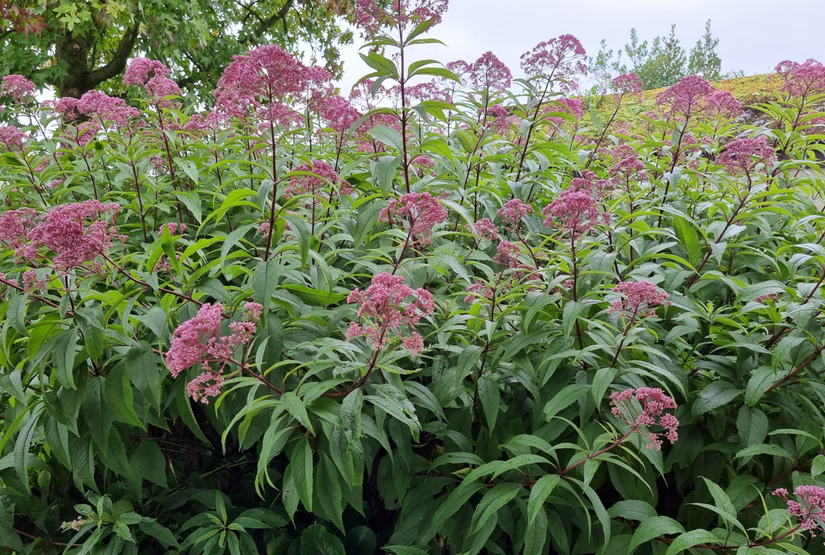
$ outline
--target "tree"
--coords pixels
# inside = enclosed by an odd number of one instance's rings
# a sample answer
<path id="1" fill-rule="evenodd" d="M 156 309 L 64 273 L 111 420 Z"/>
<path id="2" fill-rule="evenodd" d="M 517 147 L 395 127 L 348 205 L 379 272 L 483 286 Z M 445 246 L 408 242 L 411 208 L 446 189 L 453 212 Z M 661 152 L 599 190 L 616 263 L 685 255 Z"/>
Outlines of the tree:
<path id="1" fill-rule="evenodd" d="M 705 33 L 697 42 L 692 50 L 691 48 L 688 65 L 688 73 L 692 75 L 699 75 L 708 80 L 718 80 L 722 78 L 721 67 L 721 60 L 716 51 L 719 40 L 712 37 L 711 30 L 711 20 L 707 20 L 705 27 Z"/>
<path id="2" fill-rule="evenodd" d="M 606 40 L 602 39 L 599 50 L 595 57 L 590 57 L 588 63 L 588 74 L 593 78 L 595 85 L 594 93 L 603 93 L 609 89 L 613 79 L 617 76 L 628 72 L 625 65 L 621 63 L 622 51 L 618 51 L 614 60 L 614 50 L 607 48 Z"/>
<path id="3" fill-rule="evenodd" d="M 256 45 L 275 42 L 288 50 L 298 50 L 301 45 L 309 45 L 313 55 L 323 58 L 328 69 L 337 76 L 341 71 L 337 45 L 350 42 L 353 34 L 342 27 L 342 17 L 353 12 L 354 0 L 154 0 L 140 2 L 129 0 L 85 0 L 0 0 L 0 47 L 4 54 L 0 62 L 0 75 L 18 73 L 30 78 L 39 86 L 52 85 L 60 96 L 78 97 L 96 87 L 117 95 L 123 85 L 111 79 L 122 73 L 129 58 L 139 55 L 159 60 L 169 66 L 181 87 L 205 100 L 233 55 L 241 53 Z"/>
<path id="4" fill-rule="evenodd" d="M 680 80 L 685 74 L 686 54 L 675 34 L 675 23 L 671 28 L 669 35 L 655 38 L 649 48 L 647 40 L 640 42 L 635 29 L 631 29 L 630 42 L 624 46 L 624 50 L 633 65 L 633 70 L 643 82 L 645 89 L 654 89 L 669 86 Z"/>

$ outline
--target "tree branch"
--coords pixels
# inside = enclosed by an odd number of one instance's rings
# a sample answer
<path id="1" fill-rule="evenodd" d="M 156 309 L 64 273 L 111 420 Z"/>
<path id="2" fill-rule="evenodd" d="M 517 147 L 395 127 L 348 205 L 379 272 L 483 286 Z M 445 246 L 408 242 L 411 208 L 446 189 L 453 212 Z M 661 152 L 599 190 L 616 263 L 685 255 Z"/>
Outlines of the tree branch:
<path id="1" fill-rule="evenodd" d="M 125 69 L 128 58 L 134 47 L 138 32 L 138 26 L 136 25 L 127 30 L 120 42 L 113 58 L 105 65 L 90 72 L 88 80 L 88 84 L 90 89 L 94 88 L 99 84 L 107 80 L 120 74 Z"/>
<path id="2" fill-rule="evenodd" d="M 249 42 L 252 37 L 259 37 L 271 27 L 279 21 L 283 20 L 294 4 L 294 0 L 287 0 L 283 7 L 274 14 L 265 20 L 262 21 L 251 36 L 249 35 L 245 38 L 243 42 Z"/>

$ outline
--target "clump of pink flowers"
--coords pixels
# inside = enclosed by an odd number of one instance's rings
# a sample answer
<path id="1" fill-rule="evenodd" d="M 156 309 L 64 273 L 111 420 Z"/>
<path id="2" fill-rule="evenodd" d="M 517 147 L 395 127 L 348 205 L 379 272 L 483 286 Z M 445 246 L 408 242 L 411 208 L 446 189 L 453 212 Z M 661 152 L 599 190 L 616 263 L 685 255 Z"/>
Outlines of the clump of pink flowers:
<path id="1" fill-rule="evenodd" d="M 97 258 L 106 254 L 111 247 L 112 240 L 119 237 L 113 222 L 121 207 L 113 203 L 103 204 L 96 200 L 88 200 L 81 203 L 75 203 L 56 206 L 39 219 L 37 225 L 32 227 L 35 216 L 28 208 L 17 212 L 10 218 L 0 225 L 0 237 L 16 248 L 16 254 L 30 260 L 34 260 L 43 246 L 53 252 L 49 257 L 56 269 L 67 270 L 95 262 Z M 94 269 L 100 269 L 97 264 Z"/>
<path id="2" fill-rule="evenodd" d="M 503 91 L 509 87 L 512 80 L 512 76 L 510 71 L 502 61 L 490 51 L 487 51 L 470 66 L 470 74 L 469 78 L 473 87 L 479 90 Z"/>
<path id="3" fill-rule="evenodd" d="M 162 235 L 166 229 L 169 231 L 170 235 L 183 234 L 187 228 L 186 224 L 174 222 L 169 222 L 171 223 L 166 223 L 160 226 L 159 230 L 159 234 Z"/>
<path id="4" fill-rule="evenodd" d="M 448 0 L 392 0 L 385 9 L 385 3 L 374 0 L 358 0 L 355 7 L 356 24 L 371 34 L 376 34 L 383 27 L 390 27 L 399 28 L 403 31 L 409 26 L 425 20 L 435 19 L 438 24 L 448 7 Z"/>
<path id="5" fill-rule="evenodd" d="M 616 391 L 610 395 L 611 413 L 631 428 L 629 433 L 638 432 L 646 442 L 646 448 L 660 450 L 663 443 L 662 438 L 666 438 L 672 444 L 676 442 L 678 438 L 679 421 L 673 414 L 664 412 L 669 409 L 676 409 L 677 405 L 673 399 L 667 395 L 659 388 L 652 388 L 645 387 L 636 389 L 627 389 L 620 392 Z M 649 429 L 654 426 L 660 427 L 664 431 L 656 432 Z"/>
<path id="6" fill-rule="evenodd" d="M 531 51 L 524 53 L 521 57 L 521 67 L 529 77 L 543 77 L 549 80 L 558 80 L 569 81 L 561 87 L 566 90 L 576 87 L 571 81 L 577 76 L 586 74 L 586 53 L 579 40 L 572 35 L 566 34 L 538 44 Z"/>
<path id="7" fill-rule="evenodd" d="M 616 91 L 616 101 L 619 102 L 624 95 L 631 94 L 636 96 L 641 102 L 641 95 L 644 85 L 636 73 L 630 72 L 632 73 L 623 74 L 618 76 L 612 80 L 612 85 Z"/>
<path id="8" fill-rule="evenodd" d="M 669 296 L 666 292 L 660 291 L 654 283 L 644 280 L 636 282 L 622 281 L 612 291 L 623 295 L 622 299 L 613 302 L 607 313 L 619 313 L 629 316 L 631 322 L 637 318 L 647 316 L 652 317 L 656 316 L 655 307 L 670 305 Z"/>
<path id="9" fill-rule="evenodd" d="M 756 165 L 761 164 L 769 168 L 776 162 L 776 150 L 769 145 L 766 136 L 760 136 L 755 138 L 743 138 L 735 139 L 726 144 L 723 152 L 717 159 L 717 163 L 724 166 L 728 172 L 739 175 L 750 172 Z"/>
<path id="10" fill-rule="evenodd" d="M 409 235 L 416 241 L 423 244 L 428 244 L 432 241 L 433 228 L 448 218 L 448 214 L 446 210 L 436 198 L 429 193 L 408 193 L 397 199 L 392 200 L 379 214 L 379 221 L 394 224 L 403 223 L 409 231 Z"/>
<path id="11" fill-rule="evenodd" d="M 20 102 L 28 97 L 32 97 L 36 89 L 35 84 L 21 75 L 17 74 L 13 74 L 4 76 L 0 85 L 0 93 L 10 96 L 16 101 Z"/>
<path id="12" fill-rule="evenodd" d="M 193 400 L 208 403 L 208 398 L 217 396 L 225 380 L 223 370 L 229 364 L 240 364 L 233 359 L 233 354 L 238 347 L 249 343 L 255 331 L 257 321 L 261 318 L 262 306 L 257 303 L 247 302 L 245 306 L 246 312 L 242 321 L 229 323 L 230 334 L 224 336 L 221 329 L 224 309 L 220 303 L 213 304 L 207 303 L 202 305 L 195 317 L 180 324 L 174 331 L 170 347 L 165 356 L 166 364 L 174 378 L 190 367 L 201 364 L 203 372 L 188 384 L 187 389 L 189 395 Z"/>
<path id="13" fill-rule="evenodd" d="M 678 82 L 657 95 L 656 105 L 668 120 L 685 121 L 695 116 L 734 117 L 741 112 L 741 104 L 728 92 L 717 90 L 706 80 L 696 75 L 684 77 Z"/>
<path id="14" fill-rule="evenodd" d="M 343 194 L 353 194 L 353 190 L 346 181 L 342 181 L 334 169 L 332 165 L 322 160 L 311 160 L 310 162 L 304 163 L 294 168 L 293 171 L 298 172 L 305 172 L 312 175 L 299 175 L 291 178 L 285 192 L 285 197 L 289 198 L 293 196 L 304 195 L 317 195 L 327 187 L 331 185 L 341 184 L 340 191 Z M 312 198 L 311 203 L 317 205 L 321 205 L 321 200 L 317 198 Z"/>
<path id="15" fill-rule="evenodd" d="M 800 64 L 789 60 L 785 60 L 779 63 L 775 68 L 776 73 L 780 74 L 784 79 L 782 87 L 782 91 L 787 92 L 796 97 L 803 98 L 808 96 L 825 92 L 825 65 L 814 59 L 809 59 Z"/>
<path id="16" fill-rule="evenodd" d="M 572 240 L 576 240 L 585 234 L 597 224 L 610 224 L 610 216 L 599 208 L 597 199 L 586 192 L 575 189 L 566 189 L 561 195 L 543 209 L 542 214 L 546 217 L 544 222 L 547 227 L 560 229 L 561 231 L 570 235 Z"/>
<path id="17" fill-rule="evenodd" d="M 825 520 L 825 489 L 818 486 L 802 485 L 795 488 L 794 493 L 801 501 L 798 501 L 788 498 L 789 492 L 784 488 L 780 488 L 774 491 L 773 495 L 780 497 L 786 501 L 788 506 L 787 513 L 799 519 L 801 528 L 808 531 L 818 530 L 825 533 L 825 526 L 822 525 Z"/>
<path id="18" fill-rule="evenodd" d="M 370 286 L 364 292 L 357 288 L 350 293 L 347 300 L 348 303 L 361 303 L 356 316 L 367 320 L 366 326 L 352 321 L 346 333 L 347 340 L 366 334 L 375 349 L 381 349 L 386 346 L 390 332 L 400 339 L 406 349 L 416 356 L 423 348 L 423 340 L 420 334 L 414 329 L 421 319 L 431 314 L 435 307 L 435 302 L 430 292 L 422 288 L 414 290 L 407 285 L 403 277 L 387 273 L 379 273 L 374 277 Z M 403 328 L 414 328 L 407 335 Z M 413 300 L 407 301 L 411 296 Z"/>
<path id="19" fill-rule="evenodd" d="M 499 239 L 499 231 L 489 218 L 484 218 L 472 224 L 467 224 L 466 228 L 476 237 L 480 240 L 487 239 L 485 240 L 496 241 Z"/>
<path id="20" fill-rule="evenodd" d="M 502 208 L 498 210 L 498 214 L 509 227 L 517 227 L 523 217 L 533 212 L 533 208 L 530 204 L 523 202 L 521 199 L 515 198 L 504 204 Z"/>

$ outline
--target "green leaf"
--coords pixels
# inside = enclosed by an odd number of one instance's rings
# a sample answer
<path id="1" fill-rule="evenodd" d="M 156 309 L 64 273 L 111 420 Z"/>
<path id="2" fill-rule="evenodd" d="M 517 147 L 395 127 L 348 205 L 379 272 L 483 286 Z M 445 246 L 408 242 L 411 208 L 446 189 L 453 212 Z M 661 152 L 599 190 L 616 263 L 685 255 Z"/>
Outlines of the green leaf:
<path id="1" fill-rule="evenodd" d="M 342 542 L 334 535 L 330 533 L 320 524 L 314 524 L 305 529 L 301 536 L 301 546 L 300 555 L 346 555 Z"/>
<path id="2" fill-rule="evenodd" d="M 469 534 L 477 533 L 497 511 L 512 500 L 523 488 L 522 484 L 511 482 L 502 482 L 495 486 L 486 493 L 477 507 L 473 515 Z"/>
<path id="3" fill-rule="evenodd" d="M 544 504 L 547 498 L 552 492 L 561 479 L 560 475 L 554 474 L 548 474 L 540 478 L 532 485 L 528 501 L 527 516 L 528 526 L 532 525 L 539 514 L 544 513 L 546 519 L 546 514 L 544 510 Z"/>
<path id="4" fill-rule="evenodd" d="M 147 440 L 143 440 L 139 442 L 137 450 L 132 455 L 132 467 L 136 473 L 140 473 L 142 477 L 159 486 L 165 488 L 167 487 L 166 459 L 156 442 Z"/>
<path id="5" fill-rule="evenodd" d="M 500 406 L 500 394 L 498 382 L 486 375 L 482 375 L 478 382 L 479 392 L 479 396 L 481 400 L 482 406 L 487 422 L 489 430 L 494 430 Z"/>
<path id="6" fill-rule="evenodd" d="M 744 303 L 753 300 L 758 297 L 775 293 L 782 293 L 786 290 L 784 284 L 774 280 L 769 280 L 744 287 L 737 295 L 739 301 Z"/>
<path id="7" fill-rule="evenodd" d="M 383 125 L 376 125 L 367 132 L 369 136 L 382 143 L 399 151 L 403 150 L 402 138 L 400 132 L 396 130 Z"/>
<path id="8" fill-rule="evenodd" d="M 740 440 L 740 445 L 749 446 L 761 444 L 767 435 L 769 424 L 767 416 L 761 410 L 746 406 L 741 406 L 737 420 L 737 428 Z"/>
<path id="9" fill-rule="evenodd" d="M 722 544 L 721 540 L 709 531 L 699 529 L 686 532 L 675 538 L 667 550 L 666 555 L 675 555 L 698 545 L 707 545 Z"/>
<path id="10" fill-rule="evenodd" d="M 393 545 L 381 548 L 396 555 L 429 555 L 429 552 L 419 548 L 411 546 L 401 545 Z"/>
<path id="11" fill-rule="evenodd" d="M 73 375 L 75 356 L 77 348 L 78 333 L 76 327 L 59 333 L 53 339 L 54 343 L 53 352 L 55 366 L 58 380 L 62 386 L 72 389 L 77 389 Z"/>
<path id="12" fill-rule="evenodd" d="M 628 555 L 632 554 L 638 547 L 644 543 L 669 534 L 683 534 L 685 531 L 681 524 L 668 517 L 656 516 L 643 520 L 632 536 L 628 551 Z"/>
<path id="13" fill-rule="evenodd" d="M 678 239 L 685 247 L 688 253 L 688 258 L 690 262 L 694 267 L 698 265 L 701 255 L 701 247 L 697 233 L 693 226 L 683 216 L 674 216 L 673 221 L 673 225 Z"/>
<path id="14" fill-rule="evenodd" d="M 104 389 L 107 403 L 117 417 L 126 423 L 144 429 L 146 429 L 144 424 L 138 416 L 133 407 L 133 394 L 131 385 L 126 370 L 126 365 L 122 364 L 118 364 L 108 372 L 105 378 Z"/>
<path id="15" fill-rule="evenodd" d="M 160 407 L 162 391 L 162 380 L 160 370 L 158 366 L 158 356 L 152 351 L 152 347 L 147 343 L 142 341 L 128 350 L 123 363 L 128 369 L 128 376 L 133 385 L 140 391 L 148 402 L 156 409 Z"/>
<path id="16" fill-rule="evenodd" d="M 657 516 L 656 510 L 647 502 L 639 500 L 626 500 L 615 503 L 608 511 L 611 518 L 621 518 L 638 521 L 642 522 L 650 518 Z"/>
<path id="17" fill-rule="evenodd" d="M 310 420 L 304 404 L 293 391 L 288 391 L 282 396 L 281 400 L 285 409 L 305 428 L 313 435 L 315 435 L 314 429 Z"/>
<path id="18" fill-rule="evenodd" d="M 397 80 L 399 76 L 398 70 L 395 64 L 388 58 L 375 52 L 370 51 L 367 54 L 359 53 L 359 55 L 366 64 L 376 72 L 376 76 L 385 76 Z"/>
<path id="19" fill-rule="evenodd" d="M 339 293 L 335 293 L 331 291 L 316 289 L 300 285 L 283 283 L 280 287 L 293 293 L 305 303 L 312 306 L 320 306 L 325 307 L 339 304 L 347 298 L 347 294 Z"/>
<path id="20" fill-rule="evenodd" d="M 546 510 L 541 506 L 541 510 L 536 513 L 534 520 L 528 523 L 525 533 L 525 542 L 524 555 L 540 555 L 548 538 L 548 520 Z"/>
<path id="21" fill-rule="evenodd" d="M 740 450 L 736 453 L 735 458 L 746 458 L 758 455 L 768 455 L 781 457 L 791 459 L 793 458 L 785 449 L 777 445 L 769 444 L 763 444 L 759 445 L 753 445 Z"/>
<path id="22" fill-rule="evenodd" d="M 724 406 L 743 393 L 743 390 L 738 388 L 729 382 L 721 380 L 717 380 L 705 386 L 694 403 L 692 409 L 693 416 L 699 416 L 711 410 Z"/>
<path id="23" fill-rule="evenodd" d="M 580 399 L 590 389 L 590 385 L 584 384 L 572 384 L 565 387 L 546 404 L 543 409 L 547 419 L 549 422 L 559 412 Z"/>
<path id="24" fill-rule="evenodd" d="M 748 406 L 755 406 L 767 390 L 778 378 L 776 371 L 769 366 L 760 366 L 752 373 L 745 390 L 745 401 Z"/>
<path id="25" fill-rule="evenodd" d="M 270 260 L 266 262 L 260 261 L 256 266 L 253 273 L 252 286 L 254 300 L 263 306 L 263 314 L 268 313 L 273 293 L 277 288 L 280 275 L 280 263 L 276 260 Z"/>
<path id="26" fill-rule="evenodd" d="M 313 453 L 308 437 L 304 436 L 299 441 L 292 453 L 289 466 L 293 468 L 293 474 L 296 488 L 299 498 L 308 511 L 312 511 L 313 489 Z"/>

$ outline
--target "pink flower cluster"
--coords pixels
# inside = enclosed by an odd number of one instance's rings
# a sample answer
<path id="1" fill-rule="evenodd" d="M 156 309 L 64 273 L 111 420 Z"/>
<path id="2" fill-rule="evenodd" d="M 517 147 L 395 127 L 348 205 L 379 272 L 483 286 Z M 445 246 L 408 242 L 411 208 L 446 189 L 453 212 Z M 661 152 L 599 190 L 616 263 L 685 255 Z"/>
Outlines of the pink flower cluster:
<path id="1" fill-rule="evenodd" d="M 569 233 L 572 240 L 576 240 L 585 234 L 594 226 L 600 224 L 610 225 L 610 215 L 600 210 L 598 206 L 598 201 L 590 193 L 574 188 L 568 188 L 563 191 L 561 195 L 543 209 L 542 214 L 546 217 L 544 222 L 547 227 L 560 229 L 564 233 Z"/>
<path id="2" fill-rule="evenodd" d="M 623 74 L 618 76 L 612 80 L 612 84 L 616 91 L 616 102 L 620 101 L 621 97 L 627 94 L 632 94 L 637 96 L 640 102 L 643 88 L 643 84 L 637 74 L 632 72 L 627 74 Z"/>
<path id="3" fill-rule="evenodd" d="M 629 315 L 631 321 L 644 316 L 655 317 L 656 313 L 653 307 L 670 305 L 669 296 L 666 292 L 660 291 L 654 283 L 642 280 L 637 282 L 624 281 L 617 284 L 612 291 L 622 294 L 623 298 L 612 303 L 607 313 L 620 313 Z"/>
<path id="4" fill-rule="evenodd" d="M 560 98 L 548 103 L 546 107 L 542 112 L 547 113 L 557 112 L 570 114 L 577 120 L 581 119 L 584 115 L 584 105 L 582 100 L 578 98 Z M 559 127 L 569 120 L 561 117 L 549 117 L 547 121 Z"/>
<path id="5" fill-rule="evenodd" d="M 498 214 L 509 227 L 517 227 L 523 217 L 533 212 L 533 208 L 530 204 L 523 202 L 521 199 L 515 198 L 504 204 L 502 208 L 497 211 Z"/>
<path id="6" fill-rule="evenodd" d="M 215 93 L 216 107 L 220 112 L 230 116 L 243 118 L 251 116 L 250 111 L 255 112 L 267 122 L 276 122 L 290 118 L 294 111 L 285 104 L 299 95 L 305 88 L 307 77 L 306 67 L 293 55 L 285 51 L 276 45 L 265 45 L 250 51 L 244 55 L 235 55 L 218 82 Z"/>
<path id="7" fill-rule="evenodd" d="M 159 235 L 163 235 L 164 231 L 168 230 L 171 236 L 174 236 L 179 233 L 182 234 L 186 231 L 187 225 L 183 223 L 171 222 L 162 225 L 159 229 Z"/>
<path id="8" fill-rule="evenodd" d="M 169 78 L 170 70 L 162 63 L 156 60 L 139 57 L 131 61 L 123 77 L 123 83 L 128 86 L 140 86 L 152 97 L 155 104 L 160 108 L 172 106 L 172 102 L 166 97 L 180 95 L 181 91 L 177 84 Z"/>
<path id="9" fill-rule="evenodd" d="M 322 112 L 322 116 L 330 128 L 342 137 L 361 116 L 360 112 L 352 106 L 351 102 L 342 96 L 338 95 L 327 99 L 325 108 Z"/>
<path id="10" fill-rule="evenodd" d="M 376 0 L 357 0 L 355 8 L 356 24 L 371 34 L 376 34 L 383 27 L 406 29 L 410 24 L 414 25 L 425 20 L 435 19 L 438 24 L 448 7 L 448 0 L 391 0 L 389 7 L 385 9 L 386 3 Z"/>
<path id="11" fill-rule="evenodd" d="M 785 81 L 782 87 L 782 91 L 787 92 L 796 97 L 805 97 L 816 94 L 825 93 L 825 65 L 814 59 L 809 59 L 802 63 L 799 63 L 788 60 L 782 61 L 775 67 L 775 71 L 783 77 Z"/>
<path id="12" fill-rule="evenodd" d="M 422 244 L 430 244 L 434 227 L 448 218 L 448 213 L 438 200 L 429 193 L 424 193 L 408 193 L 397 199 L 392 200 L 379 214 L 379 221 L 394 224 L 403 222 L 409 230 L 410 236 L 416 241 Z"/>
<path id="13" fill-rule="evenodd" d="M 802 529 L 811 531 L 817 530 L 825 532 L 825 527 L 823 523 L 825 520 L 825 489 L 819 486 L 801 485 L 794 490 L 794 494 L 801 499 L 801 502 L 796 500 L 788 499 L 789 492 L 784 488 L 780 488 L 774 491 L 773 495 L 780 497 L 786 501 L 788 506 L 787 512 L 792 516 L 796 517 L 801 520 L 800 524 Z"/>
<path id="14" fill-rule="evenodd" d="M 676 402 L 659 388 L 645 388 L 627 389 L 620 392 L 616 391 L 610 395 L 611 413 L 620 420 L 630 426 L 631 430 L 640 433 L 647 443 L 647 448 L 661 450 L 663 436 L 673 444 L 678 440 L 679 421 L 672 413 L 665 413 L 665 409 L 677 409 Z M 664 432 L 654 432 L 648 429 L 653 426 L 664 428 Z"/>
<path id="15" fill-rule="evenodd" d="M 467 289 L 467 294 L 464 300 L 469 303 L 473 303 L 481 297 L 490 300 L 493 298 L 493 292 L 490 286 L 479 280 L 474 284 L 470 285 Z"/>
<path id="16" fill-rule="evenodd" d="M 504 63 L 490 51 L 487 51 L 470 66 L 470 82 L 475 89 L 482 90 L 502 91 L 508 88 L 512 81 L 512 76 L 510 71 Z"/>
<path id="17" fill-rule="evenodd" d="M 572 81 L 576 76 L 586 74 L 586 52 L 577 38 L 572 35 L 567 34 L 542 42 L 521 56 L 521 67 L 529 77 L 541 77 L 551 80 L 561 80 L 570 82 L 563 85 L 561 89 L 568 90 L 577 87 Z"/>
<path id="18" fill-rule="evenodd" d="M 611 152 L 614 160 L 614 164 L 608 171 L 610 176 L 615 179 L 628 184 L 632 178 L 648 178 L 645 169 L 645 164 L 637 157 L 633 148 L 628 145 L 621 145 Z"/>
<path id="19" fill-rule="evenodd" d="M 23 152 L 25 143 L 32 137 L 14 126 L 0 126 L 0 144 L 4 145 L 9 152 Z"/>
<path id="20" fill-rule="evenodd" d="M 466 228 L 475 236 L 480 240 L 486 239 L 492 241 L 497 241 L 499 238 L 499 231 L 489 218 L 484 218 L 472 224 L 467 224 Z"/>
<path id="21" fill-rule="evenodd" d="M 8 244 L 15 252 L 16 256 L 30 260 L 36 260 L 41 247 L 46 247 L 55 254 L 49 256 L 56 269 L 68 270 L 94 261 L 110 249 L 112 239 L 118 237 L 116 229 L 110 226 L 120 209 L 118 204 L 103 204 L 96 200 L 88 200 L 84 202 L 61 205 L 52 208 L 42 219 L 34 210 L 27 208 L 5 211 L 0 218 L 0 239 Z"/>
<path id="22" fill-rule="evenodd" d="M 22 101 L 27 97 L 32 97 L 36 89 L 35 84 L 27 79 L 23 76 L 18 74 L 13 74 L 4 76 L 0 85 L 0 93 L 11 97 L 18 102 Z"/>
<path id="23" fill-rule="evenodd" d="M 239 346 L 248 344 L 256 330 L 256 323 L 261 316 L 262 306 L 257 303 L 246 303 L 244 320 L 229 323 L 230 335 L 223 335 L 221 329 L 224 308 L 220 303 L 212 304 L 206 303 L 201 306 L 195 317 L 180 324 L 173 333 L 170 347 L 165 356 L 165 362 L 173 377 L 177 378 L 183 371 L 198 364 L 202 365 L 203 372 L 187 385 L 188 394 L 193 400 L 207 403 L 209 397 L 217 396 L 225 380 L 222 373 L 226 365 L 234 362 L 232 358 L 234 352 Z"/>
<path id="24" fill-rule="evenodd" d="M 735 139 L 726 144 L 722 153 L 716 161 L 734 175 L 748 173 L 759 163 L 769 168 L 776 162 L 776 150 L 769 145 L 766 137 L 763 135 L 755 138 L 743 138 Z"/>
<path id="25" fill-rule="evenodd" d="M 669 120 L 686 120 L 692 117 L 701 116 L 716 118 L 720 117 L 727 118 L 734 117 L 741 113 L 741 104 L 729 92 L 716 90 L 708 81 L 696 75 L 684 77 L 678 82 L 656 96 L 656 104 L 662 111 L 664 116 Z"/>
<path id="26" fill-rule="evenodd" d="M 64 121 L 70 121 L 85 116 L 95 118 L 101 126 L 111 122 L 119 126 L 125 126 L 131 120 L 140 117 L 140 111 L 127 105 L 123 99 L 109 96 L 102 92 L 94 90 L 86 92 L 80 99 L 65 97 L 54 103 L 54 110 L 60 114 Z"/>
<path id="27" fill-rule="evenodd" d="M 402 326 L 414 328 L 422 318 L 432 313 L 435 307 L 435 302 L 431 294 L 423 288 L 414 290 L 409 287 L 402 276 L 380 273 L 374 277 L 370 286 L 364 292 L 357 288 L 350 293 L 347 300 L 348 303 L 362 303 L 356 316 L 367 319 L 367 325 L 363 326 L 356 322 L 351 322 L 346 334 L 348 340 L 367 334 L 374 348 L 381 349 L 385 347 L 388 339 L 387 335 L 390 331 L 399 338 L 406 349 L 416 356 L 423 348 L 423 340 L 420 334 L 414 330 L 408 335 L 403 335 Z M 404 302 L 408 297 L 414 297 L 412 301 Z"/>
<path id="28" fill-rule="evenodd" d="M 322 160 L 312 160 L 312 161 L 302 164 L 294 168 L 293 171 L 310 173 L 315 175 L 302 175 L 291 178 L 285 192 L 287 198 L 300 195 L 318 195 L 328 186 L 341 183 L 340 193 L 345 194 L 351 194 L 354 192 L 346 181 L 342 181 L 331 165 Z M 317 206 L 323 202 L 317 198 L 313 198 L 310 202 Z"/>

